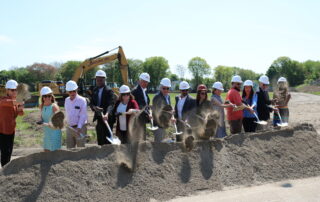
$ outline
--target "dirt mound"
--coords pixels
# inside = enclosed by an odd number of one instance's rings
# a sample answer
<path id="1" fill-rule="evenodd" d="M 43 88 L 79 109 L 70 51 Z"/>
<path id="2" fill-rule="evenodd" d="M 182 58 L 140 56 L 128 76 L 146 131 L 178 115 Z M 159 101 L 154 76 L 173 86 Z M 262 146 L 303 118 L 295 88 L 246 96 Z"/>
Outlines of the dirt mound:
<path id="1" fill-rule="evenodd" d="M 315 176 L 320 175 L 320 151 L 319 136 L 311 125 L 304 124 L 284 129 L 258 133 L 234 135 L 223 141 L 205 141 L 195 142 L 192 152 L 183 152 L 181 144 L 160 144 L 144 143 L 139 145 L 139 155 L 137 159 L 138 166 L 134 172 L 129 172 L 125 167 L 121 166 L 118 158 L 119 154 L 128 152 L 131 148 L 124 145 L 118 147 L 111 145 L 103 146 L 102 148 L 92 147 L 77 151 L 57 151 L 49 153 L 36 153 L 22 158 L 16 159 L 3 168 L 0 175 L 0 185 L 1 200 L 6 201 L 106 201 L 148 201 L 152 198 L 159 200 L 165 200 L 181 196 L 189 195 L 200 190 L 220 190 L 225 186 L 261 184 L 262 183 L 282 180 Z"/>

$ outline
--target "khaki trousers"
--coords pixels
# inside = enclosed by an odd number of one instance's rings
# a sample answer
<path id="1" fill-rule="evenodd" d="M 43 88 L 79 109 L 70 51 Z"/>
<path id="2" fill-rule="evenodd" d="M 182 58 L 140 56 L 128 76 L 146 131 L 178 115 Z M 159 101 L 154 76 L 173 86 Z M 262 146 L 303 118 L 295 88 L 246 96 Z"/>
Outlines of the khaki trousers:
<path id="1" fill-rule="evenodd" d="M 75 146 L 80 147 L 85 147 L 86 138 L 80 138 L 80 136 L 76 134 L 76 132 L 67 127 L 66 130 L 66 140 L 67 148 L 75 148 Z M 87 133 L 87 128 L 85 124 L 81 129 L 81 133 L 84 135 L 88 134 Z M 72 127 L 76 130 L 78 128 L 74 127 Z"/>

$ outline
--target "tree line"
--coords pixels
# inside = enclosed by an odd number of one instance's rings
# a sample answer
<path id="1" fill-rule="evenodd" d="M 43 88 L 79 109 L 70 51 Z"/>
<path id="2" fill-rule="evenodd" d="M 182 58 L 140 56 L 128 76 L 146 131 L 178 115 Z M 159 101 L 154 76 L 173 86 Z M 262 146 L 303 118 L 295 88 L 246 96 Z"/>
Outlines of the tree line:
<path id="1" fill-rule="evenodd" d="M 150 89 L 155 90 L 159 84 L 162 78 L 167 77 L 174 81 L 188 80 L 191 84 L 194 90 L 198 84 L 206 84 L 209 88 L 216 81 L 221 81 L 226 89 L 230 88 L 230 81 L 232 76 L 237 74 L 241 76 L 243 81 L 248 79 L 257 81 L 260 75 L 252 70 L 236 67 L 224 66 L 220 65 L 213 68 L 208 64 L 204 58 L 198 57 L 194 57 L 188 62 L 188 66 L 178 65 L 173 68 L 177 74 L 171 73 L 168 61 L 163 57 L 158 56 L 146 58 L 144 61 L 137 59 L 128 59 L 129 69 L 129 77 L 132 84 L 139 80 L 140 73 L 145 72 L 150 73 L 151 81 L 149 85 Z M 44 80 L 53 80 L 66 82 L 71 79 L 77 67 L 78 68 L 82 61 L 68 61 L 64 63 L 54 63 L 50 64 L 40 63 L 36 63 L 23 67 L 16 67 L 9 70 L 4 70 L 0 71 L 0 80 L 13 79 L 28 84 L 32 90 L 36 90 L 35 85 Z M 300 62 L 293 60 L 288 57 L 279 57 L 271 64 L 266 73 L 273 83 L 281 76 L 287 77 L 290 86 L 296 86 L 305 83 L 310 83 L 320 78 L 320 61 L 315 61 L 309 60 L 304 62 Z M 85 79 L 86 83 L 91 83 L 91 79 L 94 78 L 95 72 L 100 68 L 107 72 L 107 82 L 114 82 L 121 85 L 122 81 L 118 61 L 115 61 L 96 67 L 86 73 Z M 189 71 L 193 77 L 191 79 L 185 79 Z M 172 89 L 177 89 L 178 83 L 177 81 Z"/>

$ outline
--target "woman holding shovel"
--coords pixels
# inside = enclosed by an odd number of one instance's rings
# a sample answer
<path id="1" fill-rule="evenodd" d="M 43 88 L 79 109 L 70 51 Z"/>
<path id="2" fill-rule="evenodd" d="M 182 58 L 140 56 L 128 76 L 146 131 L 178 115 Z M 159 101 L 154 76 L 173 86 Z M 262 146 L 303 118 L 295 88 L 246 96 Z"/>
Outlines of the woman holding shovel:
<path id="1" fill-rule="evenodd" d="M 1 166 L 3 166 L 10 162 L 13 148 L 15 134 L 16 120 L 17 116 L 22 116 L 23 114 L 23 105 L 20 105 L 16 103 L 17 93 L 17 89 L 18 83 L 14 80 L 9 80 L 6 84 L 5 86 L 6 90 L 6 96 L 0 98 L 0 140 L 1 162 Z"/>
<path id="2" fill-rule="evenodd" d="M 48 87 L 43 87 L 40 92 L 41 96 L 41 103 L 40 107 L 41 113 L 41 118 L 43 122 L 49 124 L 50 120 L 53 115 L 54 114 L 59 111 L 59 106 L 55 103 L 55 99 L 52 93 L 52 90 Z M 62 133 L 60 129 L 54 129 L 50 127 L 45 125 L 44 127 L 43 125 L 44 134 L 43 143 L 43 147 L 45 152 L 53 151 L 57 150 L 61 148 L 61 139 Z"/>
<path id="3" fill-rule="evenodd" d="M 278 113 L 274 113 L 273 120 L 273 126 L 276 126 L 282 122 L 284 123 L 288 123 L 289 118 L 289 114 L 288 103 L 291 98 L 291 94 L 289 92 L 288 88 L 288 84 L 286 78 L 282 77 L 281 76 L 278 80 L 276 89 L 275 90 L 273 96 L 273 100 L 274 98 L 276 106 L 279 110 L 279 112 Z M 279 113 L 281 117 L 281 121 L 279 115 Z"/>
<path id="4" fill-rule="evenodd" d="M 245 132 L 255 132 L 256 130 L 257 125 L 256 121 L 257 121 L 255 116 L 254 113 L 256 113 L 257 97 L 253 90 L 253 83 L 251 80 L 247 80 L 244 82 L 244 86 L 242 94 L 242 99 L 244 103 L 244 104 L 248 107 L 243 110 L 243 125 Z"/>
<path id="5" fill-rule="evenodd" d="M 224 104 L 221 94 L 224 90 L 223 85 L 221 82 L 215 82 L 212 87 L 213 88 L 212 91 L 211 101 L 213 104 L 213 109 L 217 111 L 219 114 L 219 121 L 217 130 L 216 134 L 216 138 L 222 138 L 226 136 L 227 135 L 226 132 L 225 119 L 225 115 L 224 108 L 230 107 L 234 107 L 233 106 L 232 104 Z"/>
<path id="6" fill-rule="evenodd" d="M 129 137 L 130 136 L 128 127 L 131 115 L 136 112 L 139 112 L 139 106 L 135 100 L 130 92 L 130 88 L 126 85 L 122 85 L 119 90 L 120 94 L 120 95 L 113 109 L 112 115 L 117 117 L 116 118 L 117 122 L 116 129 L 116 134 L 119 138 L 120 139 L 122 144 L 124 144 L 128 143 Z"/>

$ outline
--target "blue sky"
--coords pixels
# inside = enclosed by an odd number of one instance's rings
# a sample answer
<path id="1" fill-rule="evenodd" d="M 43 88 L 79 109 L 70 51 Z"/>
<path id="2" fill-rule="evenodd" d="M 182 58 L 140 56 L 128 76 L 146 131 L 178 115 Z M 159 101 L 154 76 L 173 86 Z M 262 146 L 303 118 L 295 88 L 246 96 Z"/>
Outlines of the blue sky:
<path id="1" fill-rule="evenodd" d="M 64 62 L 68 60 L 83 60 L 118 46 L 123 46 L 127 58 L 143 59 L 153 56 L 164 56 L 168 61 L 173 73 L 177 64 L 186 66 L 192 57 L 199 56 L 207 60 L 211 67 L 222 65 L 235 66 L 250 69 L 263 74 L 278 56 L 287 56 L 298 61 L 313 60 L 319 60 L 320 54 L 320 28 L 319 24 L 320 16 L 320 1 L 269 0 L 263 1 L 253 0 L 231 1 L 199 0 L 123 1 L 93 0 L 89 1 L 77 0 L 57 0 L 53 1 L 45 0 L 30 0 L 10 1 L 0 0 L 0 69 L 8 69 L 15 66 L 25 66 L 37 62 Z"/>

